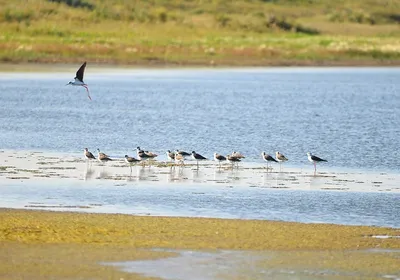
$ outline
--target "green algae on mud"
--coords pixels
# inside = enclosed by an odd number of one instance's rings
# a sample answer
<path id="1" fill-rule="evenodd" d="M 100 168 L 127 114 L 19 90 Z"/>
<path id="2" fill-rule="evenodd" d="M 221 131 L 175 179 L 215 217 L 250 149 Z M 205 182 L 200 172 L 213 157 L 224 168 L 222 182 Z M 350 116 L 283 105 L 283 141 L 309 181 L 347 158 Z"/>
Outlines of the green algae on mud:
<path id="1" fill-rule="evenodd" d="M 135 216 L 118 214 L 96 214 L 4 209 L 0 210 L 0 250 L 5 253 L 0 255 L 0 279 L 47 279 L 51 278 L 62 279 L 152 279 L 139 275 L 122 272 L 111 266 L 103 266 L 99 263 L 133 260 L 148 260 L 176 256 L 174 252 L 150 250 L 156 248 L 202 250 L 251 250 L 260 256 L 273 254 L 273 258 L 264 259 L 257 262 L 257 266 L 267 270 L 286 269 L 290 268 L 301 272 L 310 269 L 349 271 L 362 271 L 363 275 L 377 275 L 377 273 L 396 273 L 399 254 L 400 238 L 373 238 L 377 235 L 400 236 L 400 230 L 389 228 L 358 226 L 346 226 L 327 224 L 307 224 L 251 220 Z M 367 253 L 369 249 L 382 250 L 375 253 Z"/>
<path id="2" fill-rule="evenodd" d="M 111 262 L 128 260 L 145 260 L 168 257 L 177 255 L 173 253 L 152 251 L 148 250 L 133 249 L 129 247 L 114 245 L 84 244 L 27 244 L 16 242 L 0 242 L 0 275 L 0 279 L 29 279 L 33 280 L 40 279 L 123 279 L 127 280 L 154 279 L 154 278 L 145 277 L 135 274 L 119 271 L 110 266 L 106 266 L 99 264 L 102 262 Z"/>
<path id="3" fill-rule="evenodd" d="M 191 249 L 277 250 L 324 250 L 347 249 L 388 248 L 400 248 L 400 238 L 378 239 L 370 236 L 379 235 L 398 236 L 400 233 L 398 229 L 378 227 L 333 225 L 334 224 L 303 224 L 299 223 L 255 220 L 216 219 L 208 218 L 160 217 L 136 216 L 120 214 L 101 214 L 57 212 L 1 209 L 0 214 L 0 241 L 16 241 L 29 244 L 51 243 L 58 244 L 120 244 L 135 248 L 168 248 Z"/>

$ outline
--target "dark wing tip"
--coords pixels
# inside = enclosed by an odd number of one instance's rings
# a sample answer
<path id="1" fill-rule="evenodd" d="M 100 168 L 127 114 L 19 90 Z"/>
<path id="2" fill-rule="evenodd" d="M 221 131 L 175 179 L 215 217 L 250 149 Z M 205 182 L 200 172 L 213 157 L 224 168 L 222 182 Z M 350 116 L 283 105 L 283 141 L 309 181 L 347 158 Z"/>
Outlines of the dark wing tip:
<path id="1" fill-rule="evenodd" d="M 80 80 L 82 83 L 83 81 L 84 72 L 86 65 L 86 60 L 81 66 L 76 73 L 76 78 Z"/>
<path id="2" fill-rule="evenodd" d="M 316 161 L 321 161 L 319 162 L 324 161 L 328 161 L 326 160 L 316 156 L 312 156 L 312 159 Z"/>

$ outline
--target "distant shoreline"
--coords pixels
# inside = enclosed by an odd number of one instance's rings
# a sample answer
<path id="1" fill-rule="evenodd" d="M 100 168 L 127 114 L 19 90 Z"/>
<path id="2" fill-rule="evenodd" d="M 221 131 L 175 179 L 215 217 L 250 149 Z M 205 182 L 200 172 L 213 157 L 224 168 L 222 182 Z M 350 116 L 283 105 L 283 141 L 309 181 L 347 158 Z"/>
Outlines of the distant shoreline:
<path id="1" fill-rule="evenodd" d="M 268 63 L 256 63 L 241 61 L 234 63 L 211 64 L 206 61 L 199 63 L 184 62 L 180 63 L 160 62 L 150 62 L 146 63 L 142 61 L 123 63 L 116 63 L 112 61 L 104 61 L 100 62 L 87 60 L 88 64 L 94 65 L 99 68 L 141 69 L 139 68 L 158 69 L 201 68 L 208 69 L 231 68 L 253 68 L 304 67 L 358 67 L 362 68 L 369 67 L 400 67 L 400 61 L 377 61 L 373 60 L 367 61 L 354 61 L 350 60 L 346 61 L 272 61 Z M 77 63 L 78 64 L 85 60 L 84 58 L 80 60 L 76 59 L 72 60 L 52 62 L 48 61 L 28 62 L 4 62 L 0 63 L 0 71 L 5 72 L 36 71 L 40 72 L 45 71 L 49 71 L 49 69 L 69 70 L 71 67 L 75 68 Z"/>

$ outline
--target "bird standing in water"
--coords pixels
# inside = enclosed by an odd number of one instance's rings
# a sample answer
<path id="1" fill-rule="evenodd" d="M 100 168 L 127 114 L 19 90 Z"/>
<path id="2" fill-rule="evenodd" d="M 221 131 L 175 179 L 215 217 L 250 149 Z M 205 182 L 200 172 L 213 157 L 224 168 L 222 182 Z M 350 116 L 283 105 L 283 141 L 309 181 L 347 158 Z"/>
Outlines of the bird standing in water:
<path id="1" fill-rule="evenodd" d="M 132 171 L 132 165 L 138 163 L 136 162 L 140 162 L 140 160 L 133 157 L 131 157 L 127 155 L 125 155 L 125 162 L 129 164 L 131 173 Z"/>
<path id="2" fill-rule="evenodd" d="M 311 154 L 311 152 L 308 152 L 307 155 L 308 156 L 308 160 L 314 164 L 314 175 L 316 172 L 316 163 L 319 162 L 327 162 L 327 160 L 320 158 Z"/>
<path id="3" fill-rule="evenodd" d="M 263 151 L 261 155 L 262 155 L 263 160 L 267 162 L 267 172 L 268 170 L 268 163 L 271 162 L 279 162 L 271 156 L 272 155 L 267 154 Z"/>
<path id="4" fill-rule="evenodd" d="M 277 160 L 280 164 L 280 172 L 281 170 L 281 166 L 282 162 L 288 161 L 288 159 L 281 153 L 277 151 L 276 154 L 276 158 Z"/>

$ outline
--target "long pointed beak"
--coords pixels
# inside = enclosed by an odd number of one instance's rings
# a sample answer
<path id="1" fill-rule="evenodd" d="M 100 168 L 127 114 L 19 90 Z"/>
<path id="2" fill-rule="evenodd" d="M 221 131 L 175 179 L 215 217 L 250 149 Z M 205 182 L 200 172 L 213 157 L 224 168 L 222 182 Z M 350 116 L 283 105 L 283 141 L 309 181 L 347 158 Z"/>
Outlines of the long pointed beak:
<path id="1" fill-rule="evenodd" d="M 69 83 L 65 84 L 68 85 L 69 85 Z"/>

